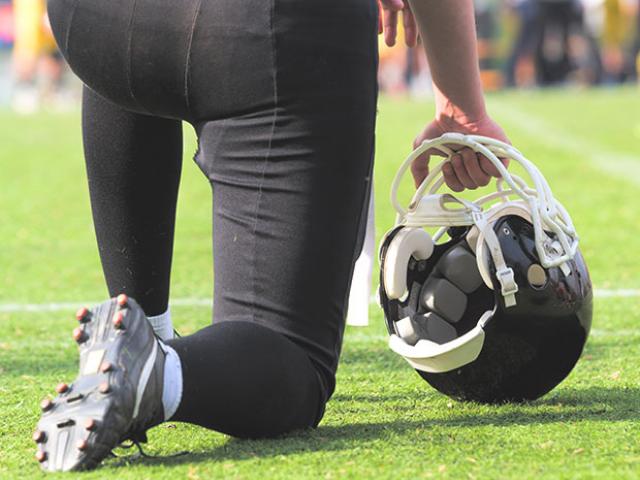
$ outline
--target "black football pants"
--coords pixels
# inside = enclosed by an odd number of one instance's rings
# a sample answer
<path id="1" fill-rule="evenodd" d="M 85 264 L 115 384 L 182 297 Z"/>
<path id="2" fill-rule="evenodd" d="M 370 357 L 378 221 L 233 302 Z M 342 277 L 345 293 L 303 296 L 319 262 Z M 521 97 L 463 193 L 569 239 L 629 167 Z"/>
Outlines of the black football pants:
<path id="1" fill-rule="evenodd" d="M 193 125 L 200 139 L 196 162 L 213 186 L 213 243 L 215 264 L 214 323 L 196 334 L 170 342 L 182 359 L 185 393 L 175 419 L 195 423 L 240 437 L 267 437 L 318 424 L 333 390 L 344 327 L 345 308 L 353 265 L 361 245 L 372 166 L 376 99 L 376 46 L 377 8 L 374 0 L 48 0 L 53 32 L 68 63 L 86 85 L 83 106 L 84 144 L 94 222 L 104 271 L 111 296 L 124 291 L 138 300 L 148 315 L 158 315 L 167 308 L 175 214 L 182 155 L 181 120 Z"/>

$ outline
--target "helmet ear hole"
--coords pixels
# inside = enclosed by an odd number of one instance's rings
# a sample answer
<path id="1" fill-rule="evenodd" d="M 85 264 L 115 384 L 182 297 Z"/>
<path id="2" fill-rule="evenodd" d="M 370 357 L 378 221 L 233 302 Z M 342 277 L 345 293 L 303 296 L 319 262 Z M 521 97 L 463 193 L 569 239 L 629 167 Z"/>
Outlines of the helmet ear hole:
<path id="1" fill-rule="evenodd" d="M 434 250 L 434 243 L 430 235 L 424 230 L 420 228 L 415 228 L 405 227 L 398 232 L 390 243 L 385 256 L 383 267 L 384 274 L 383 275 L 384 289 L 389 299 L 396 300 L 401 298 L 407 293 L 407 273 L 409 262 L 412 257 L 420 261 L 430 258 Z"/>
<path id="2" fill-rule="evenodd" d="M 546 286 L 548 279 L 547 274 L 545 270 L 540 264 L 534 263 L 528 268 L 527 273 L 527 279 L 532 288 L 540 290 Z"/>

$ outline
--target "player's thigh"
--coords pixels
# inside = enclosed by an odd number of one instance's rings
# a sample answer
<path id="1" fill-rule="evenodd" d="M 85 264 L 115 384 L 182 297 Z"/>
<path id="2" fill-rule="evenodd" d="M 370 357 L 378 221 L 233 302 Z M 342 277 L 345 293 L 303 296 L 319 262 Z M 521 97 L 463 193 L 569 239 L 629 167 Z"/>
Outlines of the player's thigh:
<path id="1" fill-rule="evenodd" d="M 214 185 L 214 227 L 215 295 L 214 313 L 217 320 L 247 320 L 262 323 L 282 333 L 304 348 L 324 373 L 331 391 L 344 325 L 344 313 L 351 273 L 361 242 L 361 224 L 371 178 L 376 100 L 375 5 L 369 10 L 356 8 L 344 19 L 335 11 L 333 20 L 340 19 L 345 22 L 337 29 L 314 1 L 312 10 L 287 1 L 278 3 L 285 8 L 306 10 L 300 14 L 319 17 L 291 25 L 280 18 L 275 18 L 275 43 L 274 96 L 262 111 L 199 124 L 200 146 L 198 162 Z M 327 22 L 331 25 L 325 36 L 320 35 Z M 370 6 L 359 0 L 350 4 Z"/>

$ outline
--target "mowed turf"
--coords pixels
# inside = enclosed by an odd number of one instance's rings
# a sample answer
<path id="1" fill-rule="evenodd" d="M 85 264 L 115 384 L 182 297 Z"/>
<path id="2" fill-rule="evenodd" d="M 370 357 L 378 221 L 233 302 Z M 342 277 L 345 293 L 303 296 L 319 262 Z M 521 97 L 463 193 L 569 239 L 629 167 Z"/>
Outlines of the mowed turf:
<path id="1" fill-rule="evenodd" d="M 171 459 L 113 459 L 94 472 L 65 478 L 270 478 L 640 478 L 640 297 L 621 297 L 620 289 L 640 289 L 640 240 L 637 211 L 640 194 L 640 90 L 620 90 L 510 93 L 489 97 L 489 105 L 496 118 L 503 123 L 514 143 L 543 170 L 555 191 L 574 217 L 599 296 L 596 301 L 593 331 L 582 360 L 567 380 L 541 400 L 523 405 L 489 406 L 452 401 L 429 387 L 404 362 L 387 348 L 381 311 L 372 305 L 370 328 L 347 328 L 337 389 L 319 429 L 269 441 L 242 441 L 184 424 L 166 424 L 150 432 L 149 453 L 163 456 L 188 449 L 191 454 Z M 78 114 L 19 117 L 0 111 L 0 466 L 0 478 L 38 478 L 41 474 L 35 460 L 31 434 L 39 416 L 38 403 L 59 381 L 70 381 L 76 376 L 77 350 L 70 337 L 75 307 L 51 312 L 28 312 L 25 306 L 67 301 L 79 307 L 83 301 L 101 301 L 106 295 L 93 234 L 81 150 Z M 209 184 L 189 159 L 194 151 L 193 135 L 187 130 L 172 291 L 172 299 L 210 299 L 212 287 Z M 432 115 L 431 103 L 384 100 L 380 101 L 376 174 L 378 237 L 390 226 L 394 215 L 387 201 L 390 181 L 416 133 Z M 178 330 L 190 333 L 209 323 L 211 316 L 208 306 L 176 306 L 172 309 Z"/>

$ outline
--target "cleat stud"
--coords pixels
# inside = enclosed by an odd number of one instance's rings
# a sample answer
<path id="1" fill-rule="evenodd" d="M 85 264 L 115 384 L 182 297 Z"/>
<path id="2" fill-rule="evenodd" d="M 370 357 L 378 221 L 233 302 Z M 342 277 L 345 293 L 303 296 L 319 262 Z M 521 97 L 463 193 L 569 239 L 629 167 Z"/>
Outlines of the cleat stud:
<path id="1" fill-rule="evenodd" d="M 44 432 L 39 430 L 36 430 L 33 434 L 32 438 L 34 442 L 38 443 L 42 443 L 45 441 L 45 437 L 46 437 Z"/>
<path id="2" fill-rule="evenodd" d="M 123 321 L 124 316 L 121 312 L 117 312 L 113 317 L 112 321 L 115 328 L 118 329 L 122 329 L 124 328 Z"/>
<path id="3" fill-rule="evenodd" d="M 110 387 L 109 383 L 105 381 L 106 382 L 101 382 L 99 386 L 99 392 L 105 394 L 109 393 L 110 391 Z"/>
<path id="4" fill-rule="evenodd" d="M 94 419 L 88 418 L 84 423 L 84 428 L 88 431 L 93 431 L 96 429 L 97 425 L 96 421 Z"/>
<path id="5" fill-rule="evenodd" d="M 119 307 L 124 308 L 127 306 L 128 302 L 128 296 L 125 294 L 121 294 L 117 296 L 117 303 Z"/>
<path id="6" fill-rule="evenodd" d="M 41 410 L 44 412 L 46 412 L 52 409 L 53 407 L 53 403 L 50 398 L 45 398 L 40 404 Z"/>
<path id="7" fill-rule="evenodd" d="M 107 361 L 106 361 L 101 364 L 100 371 L 103 373 L 107 373 L 113 370 L 113 364 Z"/>
<path id="8" fill-rule="evenodd" d="M 88 448 L 88 444 L 87 440 L 82 440 L 81 438 L 76 444 L 77 449 L 80 451 L 84 451 Z"/>
<path id="9" fill-rule="evenodd" d="M 57 385 L 56 389 L 55 389 L 58 394 L 62 394 L 67 392 L 68 390 L 69 392 L 69 386 L 65 383 L 61 383 Z"/>
<path id="10" fill-rule="evenodd" d="M 85 323 L 89 321 L 89 316 L 90 312 L 89 311 L 86 307 L 82 307 L 77 311 L 76 316 L 77 320 L 82 323 Z"/>
<path id="11" fill-rule="evenodd" d="M 47 456 L 46 452 L 42 451 L 38 451 L 35 455 L 36 460 L 41 463 L 47 460 Z"/>
<path id="12" fill-rule="evenodd" d="M 73 330 L 73 334 L 72 335 L 74 340 L 78 343 L 83 343 L 86 339 L 84 331 L 79 327 L 78 327 Z"/>

